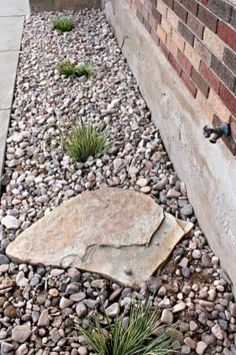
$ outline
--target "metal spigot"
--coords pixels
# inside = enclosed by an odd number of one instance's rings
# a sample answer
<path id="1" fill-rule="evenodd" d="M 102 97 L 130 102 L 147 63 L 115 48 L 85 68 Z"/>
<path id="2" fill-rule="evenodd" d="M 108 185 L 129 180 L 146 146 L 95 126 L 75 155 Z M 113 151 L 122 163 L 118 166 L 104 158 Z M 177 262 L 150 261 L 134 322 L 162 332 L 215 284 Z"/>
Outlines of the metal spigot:
<path id="1" fill-rule="evenodd" d="M 230 128 L 229 124 L 225 123 L 223 123 L 220 125 L 212 128 L 207 125 L 203 127 L 203 133 L 205 138 L 210 138 L 210 140 L 209 141 L 214 144 L 218 141 L 217 140 L 223 136 L 229 136 L 230 134 Z"/>

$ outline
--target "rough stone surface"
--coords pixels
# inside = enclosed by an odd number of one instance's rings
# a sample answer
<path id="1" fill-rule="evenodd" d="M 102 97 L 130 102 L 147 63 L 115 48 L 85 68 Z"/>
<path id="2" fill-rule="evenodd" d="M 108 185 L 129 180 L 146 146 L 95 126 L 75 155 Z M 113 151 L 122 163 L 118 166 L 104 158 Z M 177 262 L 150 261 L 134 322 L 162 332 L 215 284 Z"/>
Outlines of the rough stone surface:
<path id="1" fill-rule="evenodd" d="M 18 325 L 14 327 L 12 331 L 12 340 L 18 343 L 23 343 L 30 337 L 31 333 L 31 328 L 26 325 Z"/>
<path id="2" fill-rule="evenodd" d="M 196 352 L 198 355 L 202 355 L 205 353 L 205 349 L 206 350 L 208 345 L 204 342 L 202 341 L 200 341 L 197 343 Z"/>
<path id="3" fill-rule="evenodd" d="M 9 215 L 4 217 L 3 217 L 1 222 L 3 226 L 4 226 L 8 229 L 18 229 L 20 225 L 20 221 L 15 218 L 14 216 Z"/>
<path id="4" fill-rule="evenodd" d="M 105 311 L 107 316 L 110 317 L 115 318 L 119 313 L 120 307 L 118 303 L 113 303 L 112 305 L 108 307 Z"/>
<path id="5" fill-rule="evenodd" d="M 7 255 L 16 261 L 27 262 L 35 264 L 40 263 L 45 265 L 72 266 L 103 274 L 115 279 L 124 284 L 137 286 L 155 271 L 160 264 L 168 257 L 171 250 L 180 239 L 192 228 L 192 224 L 187 222 L 178 222 L 171 216 L 164 213 L 161 207 L 154 202 L 151 198 L 136 192 L 112 188 L 83 193 L 66 202 L 25 231 L 12 243 L 7 247 Z M 127 266 L 132 271 L 127 273 Z M 45 245 L 47 245 L 47 253 L 45 253 Z"/>
<path id="6" fill-rule="evenodd" d="M 49 322 L 48 311 L 46 308 L 40 315 L 37 325 L 39 326 L 37 327 L 45 327 L 49 325 Z"/>
<path id="7" fill-rule="evenodd" d="M 173 322 L 173 313 L 170 311 L 166 309 L 165 308 L 162 312 L 161 318 L 161 322 L 166 325 L 171 325 Z"/>
<path id="8" fill-rule="evenodd" d="M 212 332 L 215 337 L 220 340 L 224 339 L 223 338 L 223 334 L 222 330 L 219 325 L 220 324 L 215 324 L 212 328 Z"/>

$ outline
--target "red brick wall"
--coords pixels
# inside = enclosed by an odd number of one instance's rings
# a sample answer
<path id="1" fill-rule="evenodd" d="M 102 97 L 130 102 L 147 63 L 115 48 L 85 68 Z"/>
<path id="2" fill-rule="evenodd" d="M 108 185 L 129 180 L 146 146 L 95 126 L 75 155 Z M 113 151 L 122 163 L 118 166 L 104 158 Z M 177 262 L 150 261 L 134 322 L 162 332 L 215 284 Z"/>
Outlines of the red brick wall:
<path id="1" fill-rule="evenodd" d="M 233 138 L 232 143 L 227 145 L 233 154 L 236 154 L 236 40 L 236 6 L 235 1 L 217 0 L 127 0 L 132 10 L 160 48 L 165 56 L 192 95 L 206 113 L 210 122 L 218 122 L 217 117 L 221 121 L 230 123 Z"/>

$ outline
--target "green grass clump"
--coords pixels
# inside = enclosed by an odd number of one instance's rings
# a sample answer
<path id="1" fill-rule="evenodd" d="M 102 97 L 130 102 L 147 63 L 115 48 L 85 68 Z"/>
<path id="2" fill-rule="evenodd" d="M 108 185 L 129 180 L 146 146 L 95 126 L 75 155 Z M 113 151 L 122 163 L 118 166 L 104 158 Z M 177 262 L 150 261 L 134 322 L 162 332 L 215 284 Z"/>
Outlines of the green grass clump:
<path id="1" fill-rule="evenodd" d="M 84 162 L 91 156 L 95 157 L 104 153 L 108 146 L 107 141 L 109 131 L 110 130 L 106 129 L 100 132 L 95 129 L 91 124 L 86 124 L 81 120 L 80 124 L 78 124 L 73 127 L 72 132 L 68 136 L 63 139 L 63 145 L 70 157 L 74 159 L 75 161 Z"/>
<path id="2" fill-rule="evenodd" d="M 95 313 L 90 319 L 88 327 L 84 328 L 80 325 L 79 321 L 76 321 L 76 327 L 85 340 L 90 349 L 98 355 L 165 355 L 176 352 L 170 346 L 175 339 L 173 327 L 165 328 L 161 325 L 160 318 L 160 313 L 157 308 L 153 309 L 150 302 L 148 301 L 143 304 L 140 301 L 136 306 L 132 306 L 129 315 L 129 322 L 126 328 L 124 325 L 124 314 L 118 317 L 112 322 L 106 317 L 109 325 L 101 326 L 97 313 Z"/>
<path id="3" fill-rule="evenodd" d="M 74 28 L 74 24 L 72 20 L 70 18 L 66 17 L 60 18 L 58 17 L 53 20 L 53 28 L 61 32 L 66 32 L 72 30 Z"/>
<path id="4" fill-rule="evenodd" d="M 74 76 L 79 76 L 79 77 L 84 75 L 87 77 L 92 76 L 95 74 L 90 63 L 88 62 L 78 65 L 70 60 L 68 59 L 65 60 L 58 64 L 57 69 L 58 69 L 60 74 L 67 76 L 65 77 Z"/>
<path id="5" fill-rule="evenodd" d="M 77 76 L 81 76 L 85 75 L 87 77 L 94 76 L 95 74 L 95 73 L 90 62 L 87 62 L 83 63 L 79 65 L 78 64 L 76 68 L 77 72 Z"/>
<path id="6" fill-rule="evenodd" d="M 77 65 L 71 61 L 69 60 L 65 60 L 58 64 L 57 68 L 59 72 L 61 75 L 65 75 L 67 77 L 72 76 L 76 76 L 77 69 Z"/>

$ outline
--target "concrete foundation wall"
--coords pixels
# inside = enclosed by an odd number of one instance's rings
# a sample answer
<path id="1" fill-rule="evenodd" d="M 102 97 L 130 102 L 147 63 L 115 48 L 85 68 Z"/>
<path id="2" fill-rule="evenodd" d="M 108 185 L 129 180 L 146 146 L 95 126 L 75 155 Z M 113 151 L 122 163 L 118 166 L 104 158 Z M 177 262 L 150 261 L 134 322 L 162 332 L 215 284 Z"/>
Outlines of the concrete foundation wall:
<path id="1" fill-rule="evenodd" d="M 104 4 L 106 15 L 114 29 L 119 43 L 131 69 L 137 80 L 142 94 L 152 114 L 152 119 L 159 128 L 163 140 L 170 157 L 179 176 L 186 184 L 189 198 L 193 206 L 200 225 L 216 255 L 220 257 L 222 266 L 236 287 L 236 169 L 235 158 L 221 140 L 214 145 L 204 138 L 202 130 L 203 126 L 208 123 L 207 115 L 199 107 L 163 54 L 150 35 L 140 23 L 137 18 L 129 9 L 128 3 L 124 0 L 106 0 Z"/>
<path id="2" fill-rule="evenodd" d="M 43 11 L 52 11 L 73 10 L 79 10 L 88 8 L 89 9 L 96 8 L 100 8 L 101 6 L 101 0 L 30 0 L 30 4 L 31 12 L 33 13 Z"/>

